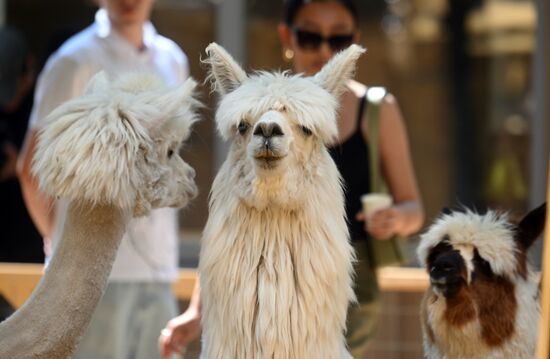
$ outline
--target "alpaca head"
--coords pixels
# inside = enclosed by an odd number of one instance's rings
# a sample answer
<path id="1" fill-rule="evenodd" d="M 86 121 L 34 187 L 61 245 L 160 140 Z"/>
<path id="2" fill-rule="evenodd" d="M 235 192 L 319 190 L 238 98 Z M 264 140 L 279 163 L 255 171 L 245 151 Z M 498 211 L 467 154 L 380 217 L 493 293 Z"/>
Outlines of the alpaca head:
<path id="1" fill-rule="evenodd" d="M 110 81 L 105 73 L 101 72 L 92 78 L 82 95 L 61 105 L 48 116 L 46 125 L 39 135 L 39 140 L 33 163 L 33 172 L 37 175 L 41 189 L 52 195 L 68 198 L 73 201 L 85 201 L 95 204 L 114 205 L 132 212 L 136 216 L 147 215 L 151 209 L 163 207 L 182 207 L 191 199 L 196 196 L 197 190 L 194 180 L 194 170 L 179 157 L 178 150 L 181 142 L 189 136 L 192 124 L 197 118 L 194 111 L 198 103 L 192 96 L 196 84 L 191 78 L 176 89 L 167 89 L 160 80 L 152 75 L 138 74 L 129 74 Z"/>
<path id="2" fill-rule="evenodd" d="M 490 211 L 483 215 L 477 214 L 470 211 L 462 212 L 455 212 L 441 216 L 422 237 L 418 250 L 419 260 L 427 266 L 433 291 L 447 298 L 453 298 L 464 289 L 481 281 L 498 280 L 502 282 L 515 283 L 520 278 L 527 279 L 528 271 L 526 258 L 528 249 L 542 231 L 544 227 L 546 208 L 545 204 L 527 214 L 516 226 L 509 222 L 506 216 Z"/>
<path id="3" fill-rule="evenodd" d="M 238 196 L 254 207 L 262 208 L 268 203 L 287 207 L 300 200 L 303 184 L 307 184 L 311 174 L 322 171 L 321 166 L 329 159 L 324 146 L 337 136 L 336 114 L 338 104 L 337 100 L 354 72 L 357 59 L 365 50 L 355 44 L 336 56 L 314 77 L 293 76 L 286 73 L 269 73 L 261 72 L 247 75 L 225 50 L 216 44 L 210 44 L 206 50 L 208 57 L 205 62 L 210 66 L 210 78 L 216 91 L 222 96 L 216 115 L 217 128 L 224 138 L 233 142 L 228 159 L 237 183 Z"/>

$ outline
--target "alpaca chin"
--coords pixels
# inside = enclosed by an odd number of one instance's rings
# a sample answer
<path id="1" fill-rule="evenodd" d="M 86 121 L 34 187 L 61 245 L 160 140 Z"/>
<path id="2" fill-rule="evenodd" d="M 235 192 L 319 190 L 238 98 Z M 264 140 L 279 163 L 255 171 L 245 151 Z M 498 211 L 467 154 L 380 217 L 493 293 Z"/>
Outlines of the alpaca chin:
<path id="1" fill-rule="evenodd" d="M 273 175 L 273 171 L 281 168 L 284 158 L 285 157 L 271 156 L 261 156 L 253 158 L 257 169 L 258 174 L 261 175 L 265 171 L 269 173 L 269 175 Z"/>
<path id="2" fill-rule="evenodd" d="M 275 168 L 269 169 L 265 169 L 261 167 L 256 167 L 255 171 L 256 175 L 250 186 L 242 191 L 241 197 L 248 206 L 260 211 L 270 207 L 291 210 L 298 208 L 302 202 L 302 196 L 299 192 L 291 191 L 292 187 L 288 180 L 288 175 L 285 171 L 286 166 L 280 165 Z M 274 173 L 280 173 L 280 175 L 273 176 Z"/>

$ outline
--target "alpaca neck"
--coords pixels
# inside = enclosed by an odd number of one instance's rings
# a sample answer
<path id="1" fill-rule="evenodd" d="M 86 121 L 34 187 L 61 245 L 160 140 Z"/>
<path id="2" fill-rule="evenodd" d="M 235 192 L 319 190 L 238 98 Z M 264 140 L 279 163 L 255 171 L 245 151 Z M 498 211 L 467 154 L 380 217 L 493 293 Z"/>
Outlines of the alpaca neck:
<path id="1" fill-rule="evenodd" d="M 116 253 L 130 217 L 118 207 L 77 203 L 71 203 L 69 209 L 62 237 L 43 278 L 27 303 L 11 317 L 0 325 L 0 358 L 13 358 L 23 356 L 31 358 L 69 358 L 88 325 L 94 310 L 104 291 Z"/>
<path id="2" fill-rule="evenodd" d="M 203 310 L 205 359 L 226 356 L 233 358 L 281 357 L 286 358 L 341 358 L 344 350 L 344 328 L 348 301 L 354 298 L 351 283 L 351 263 L 353 252 L 348 240 L 341 189 L 337 181 L 319 181 L 317 196 L 303 196 L 309 200 L 301 202 L 299 207 L 289 209 L 271 203 L 263 209 L 249 205 L 220 181 L 215 182 L 208 221 L 204 232 L 199 265 Z"/>

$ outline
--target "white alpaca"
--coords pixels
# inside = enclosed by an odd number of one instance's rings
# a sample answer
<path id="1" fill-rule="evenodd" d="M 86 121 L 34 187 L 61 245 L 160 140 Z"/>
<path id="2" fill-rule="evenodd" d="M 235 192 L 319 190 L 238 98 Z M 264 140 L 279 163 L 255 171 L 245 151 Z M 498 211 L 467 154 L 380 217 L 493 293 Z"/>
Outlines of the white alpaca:
<path id="1" fill-rule="evenodd" d="M 505 216 L 490 212 L 484 215 L 458 212 L 442 216 L 422 237 L 418 250 L 419 258 L 427 266 L 430 276 L 431 286 L 424 298 L 421 309 L 425 355 L 427 359 L 534 359 L 540 311 L 538 297 L 538 283 L 534 278 L 534 273 L 527 263 L 527 250 L 544 228 L 546 206 L 544 205 L 529 213 L 517 226 L 511 224 Z"/>
<path id="2" fill-rule="evenodd" d="M 351 279 L 353 254 L 345 221 L 343 193 L 338 171 L 324 145 L 337 136 L 336 118 L 337 98 L 354 71 L 356 61 L 364 49 L 354 45 L 336 56 L 314 77 L 292 76 L 286 73 L 257 73 L 249 77 L 221 47 L 213 43 L 206 48 L 213 86 L 222 96 L 216 115 L 217 127 L 223 138 L 233 141 L 228 156 L 212 186 L 209 217 L 204 233 L 199 266 L 200 273 L 203 319 L 202 358 L 257 358 L 349 358 L 344 339 L 347 306 L 354 298 Z"/>
<path id="3" fill-rule="evenodd" d="M 196 83 L 189 78 L 181 87 L 171 90 L 164 88 L 156 78 L 145 75 L 129 75 L 110 83 L 105 74 L 101 73 L 93 78 L 82 96 L 69 101 L 52 112 L 45 128 L 40 134 L 38 146 L 34 159 L 33 170 L 39 179 L 41 189 L 52 195 L 70 199 L 69 210 L 62 237 L 43 279 L 27 303 L 12 316 L 0 325 L 0 358 L 26 358 L 57 359 L 70 357 L 88 323 L 105 287 L 121 238 L 131 217 L 146 215 L 151 209 L 168 206 L 181 207 L 196 195 L 193 170 L 177 155 L 180 142 L 187 137 L 196 118 L 193 109 L 197 103 L 191 96 Z"/>

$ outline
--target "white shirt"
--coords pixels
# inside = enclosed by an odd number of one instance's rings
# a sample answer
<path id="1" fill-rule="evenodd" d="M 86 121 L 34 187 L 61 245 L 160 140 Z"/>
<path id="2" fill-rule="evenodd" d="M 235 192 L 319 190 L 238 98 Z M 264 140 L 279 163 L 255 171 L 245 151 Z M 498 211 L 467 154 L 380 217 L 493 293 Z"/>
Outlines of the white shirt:
<path id="1" fill-rule="evenodd" d="M 105 10 L 98 10 L 94 24 L 69 39 L 48 60 L 38 79 L 33 108 L 30 119 L 30 127 L 37 130 L 42 126 L 45 118 L 52 110 L 67 100 L 80 94 L 91 77 L 102 69 L 110 75 L 114 75 L 129 71 L 152 72 L 164 79 L 168 85 L 176 85 L 183 82 L 188 76 L 188 64 L 186 56 L 174 42 L 158 34 L 152 24 L 148 22 L 144 26 L 144 50 L 138 50 L 118 34 L 112 30 Z M 135 219 L 131 221 L 123 238 L 109 280 L 118 281 L 174 281 L 177 275 L 178 263 L 178 233 L 177 210 L 165 208 L 152 211 L 148 217 Z M 52 240 L 54 247 L 59 241 L 68 205 L 65 199 L 56 202 L 56 213 Z"/>

